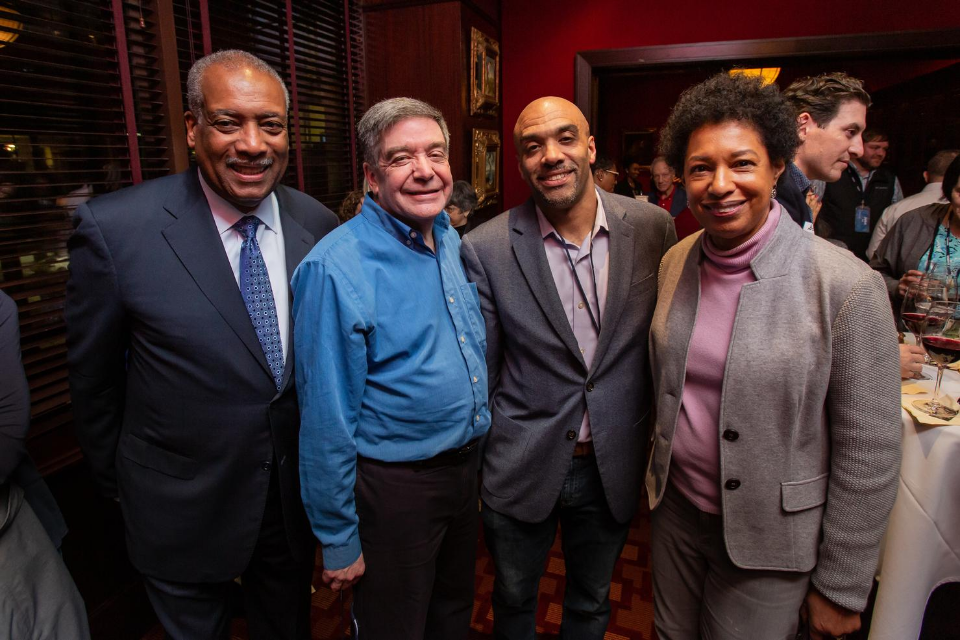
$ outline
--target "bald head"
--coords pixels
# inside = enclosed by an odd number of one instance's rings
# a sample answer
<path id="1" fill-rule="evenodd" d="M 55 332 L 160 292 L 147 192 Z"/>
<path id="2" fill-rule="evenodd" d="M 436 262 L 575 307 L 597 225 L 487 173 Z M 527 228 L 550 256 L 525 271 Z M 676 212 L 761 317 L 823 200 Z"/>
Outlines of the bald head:
<path id="1" fill-rule="evenodd" d="M 519 155 L 523 136 L 525 130 L 536 129 L 546 123 L 561 120 L 566 120 L 573 124 L 579 133 L 586 137 L 590 137 L 589 126 L 584 116 L 577 106 L 571 102 L 562 98 L 551 96 L 547 96 L 535 100 L 526 106 L 519 116 L 514 129 L 514 142 Z"/>
<path id="2" fill-rule="evenodd" d="M 514 138 L 520 173 L 531 187 L 534 199 L 543 211 L 563 212 L 587 201 L 592 202 L 595 197 L 594 183 L 590 166 L 596 159 L 595 144 L 587 122 L 580 110 L 572 102 L 556 97 L 544 97 L 532 102 L 521 112 L 514 129 Z"/>

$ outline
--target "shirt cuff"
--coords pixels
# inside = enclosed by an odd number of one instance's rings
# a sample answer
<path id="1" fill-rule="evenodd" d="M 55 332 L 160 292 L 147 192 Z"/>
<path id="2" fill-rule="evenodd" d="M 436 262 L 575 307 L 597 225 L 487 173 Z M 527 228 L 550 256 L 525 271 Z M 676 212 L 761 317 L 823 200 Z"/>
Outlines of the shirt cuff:
<path id="1" fill-rule="evenodd" d="M 348 567 L 356 561 L 360 556 L 362 551 L 358 532 L 355 531 L 344 546 L 323 546 L 323 565 L 325 570 L 339 570 Z"/>

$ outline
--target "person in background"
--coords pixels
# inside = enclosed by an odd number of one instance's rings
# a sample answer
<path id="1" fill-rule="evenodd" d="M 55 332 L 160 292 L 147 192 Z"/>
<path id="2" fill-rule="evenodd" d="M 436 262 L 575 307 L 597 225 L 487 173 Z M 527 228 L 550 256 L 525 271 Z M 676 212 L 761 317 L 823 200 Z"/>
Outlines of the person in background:
<path id="1" fill-rule="evenodd" d="M 882 536 L 896 496 L 900 455 L 899 353 L 882 279 L 848 252 L 800 229 L 771 195 L 773 188 L 799 143 L 793 112 L 775 85 L 764 86 L 759 78 L 720 74 L 682 93 L 661 135 L 661 151 L 683 177 L 691 210 L 705 229 L 669 250 L 660 266 L 658 304 L 650 327 L 650 368 L 654 373 L 656 419 L 646 483 L 652 514 L 652 565 L 656 631 L 661 640 L 793 638 L 803 617 L 813 640 L 830 639 L 856 631 L 872 585 Z"/>
<path id="2" fill-rule="evenodd" d="M 70 389 L 78 439 L 104 495 L 120 502 L 132 564 L 142 574 L 148 597 L 170 639 L 227 639 L 232 615 L 230 596 L 236 577 L 241 576 L 245 614 L 251 639 L 304 640 L 310 636 L 310 591 L 316 547 L 300 498 L 298 467 L 299 415 L 294 381 L 289 276 L 318 239 L 337 226 L 334 214 L 310 196 L 280 184 L 289 159 L 288 93 L 276 71 L 261 59 L 241 50 L 223 50 L 196 61 L 187 77 L 186 144 L 195 151 L 198 167 L 89 200 L 75 210 L 65 308 Z"/>
<path id="3" fill-rule="evenodd" d="M 796 80 L 783 93 L 796 115 L 796 127 L 801 143 L 793 160 L 787 159 L 786 167 L 777 182 L 775 197 L 795 222 L 807 231 L 813 231 L 817 198 L 811 181 L 831 183 L 840 179 L 851 158 L 859 156 L 863 151 L 861 135 L 866 125 L 866 111 L 872 101 L 859 80 L 838 71 L 814 77 L 807 77 Z"/>
<path id="4" fill-rule="evenodd" d="M 595 161 L 591 166 L 595 184 L 600 188 L 609 193 L 614 193 L 619 173 L 616 166 L 616 162 L 610 158 L 604 155 L 598 154 Z"/>
<path id="5" fill-rule="evenodd" d="M 676 174 L 662 156 L 658 156 L 651 162 L 651 173 L 654 189 L 648 196 L 649 201 L 668 211 L 673 219 L 679 241 L 702 228 L 687 206 L 687 196 L 684 187 L 676 182 Z"/>
<path id="6" fill-rule="evenodd" d="M 17 304 L 0 290 L 0 577 L 0 633 L 9 638 L 55 638 L 59 640 L 85 640 L 90 637 L 85 605 L 58 551 L 66 526 L 54 500 L 26 451 L 25 440 L 30 425 L 30 406 L 29 389 L 21 359 Z"/>
<path id="7" fill-rule="evenodd" d="M 867 249 L 873 231 L 884 210 L 889 206 L 902 200 L 903 196 L 899 181 L 891 168 L 881 166 L 889 150 L 889 137 L 879 129 L 867 129 L 863 134 L 863 150 L 861 154 L 853 157 L 840 180 L 825 185 L 821 211 L 817 221 L 817 234 L 829 239 L 840 241 L 861 260 L 868 262 Z"/>
<path id="8" fill-rule="evenodd" d="M 871 267 L 880 273 L 885 280 L 890 297 L 895 309 L 899 309 L 900 301 L 911 284 L 919 281 L 923 274 L 936 266 L 944 267 L 956 275 L 960 269 L 960 154 L 950 162 L 939 185 L 942 199 L 909 212 L 900 217 L 878 247 L 870 263 Z"/>
<path id="9" fill-rule="evenodd" d="M 449 200 L 444 208 L 450 219 L 450 225 L 455 229 L 461 238 L 468 229 L 469 216 L 477 206 L 478 200 L 475 190 L 471 184 L 462 180 L 454 181 Z"/>
<path id="10" fill-rule="evenodd" d="M 648 200 L 666 210 L 670 213 L 671 217 L 676 218 L 687 206 L 687 197 L 686 192 L 682 185 L 676 183 L 676 175 L 673 169 L 668 165 L 663 156 L 658 156 L 651 162 L 651 173 L 654 189 L 648 196 Z"/>
<path id="11" fill-rule="evenodd" d="M 344 223 L 358 215 L 361 209 L 365 193 L 361 190 L 356 190 L 347 194 L 340 207 L 337 214 L 340 224 Z"/>
<path id="12" fill-rule="evenodd" d="M 303 499 L 314 531 L 323 546 L 323 580 L 336 592 L 355 585 L 353 611 L 363 640 L 465 640 L 471 625 L 478 524 L 477 479 L 479 440 L 489 428 L 484 328 L 475 286 L 467 282 L 460 259 L 460 240 L 443 209 L 452 191 L 448 128 L 439 110 L 411 98 L 393 98 L 374 104 L 359 122 L 357 135 L 370 188 L 360 214 L 317 243 L 293 277 L 297 385 L 302 415 L 300 467 Z"/>
<path id="13" fill-rule="evenodd" d="M 641 167 L 640 163 L 632 159 L 626 159 L 624 162 L 626 173 L 625 179 L 617 183 L 614 193 L 628 197 L 638 199 L 644 198 L 640 177 Z"/>
<path id="14" fill-rule="evenodd" d="M 612 195 L 595 187 L 590 165 L 595 159 L 595 143 L 584 116 L 575 105 L 561 98 L 545 97 L 528 104 L 515 123 L 514 138 L 519 171 L 531 189 L 531 199 L 466 235 L 461 252 L 466 272 L 479 291 L 488 340 L 486 355 L 493 422 L 485 445 L 481 491 L 484 538 L 494 560 L 493 612 L 495 637 L 507 640 L 533 640 L 535 636 L 538 585 L 560 523 L 566 580 L 560 637 L 581 640 L 602 640 L 610 617 L 609 584 L 639 500 L 648 418 L 652 413 L 647 362 L 647 329 L 655 301 L 655 283 L 661 255 L 677 241 L 668 213 L 648 203 Z"/>
<path id="15" fill-rule="evenodd" d="M 943 199 L 941 185 L 947 168 L 955 157 L 960 154 L 960 150 L 953 149 L 938 151 L 929 161 L 923 175 L 926 184 L 920 192 L 891 205 L 885 209 L 875 227 L 866 251 L 867 257 L 872 259 L 877 249 L 885 236 L 900 217 L 904 214 L 915 209 L 937 202 L 947 202 Z"/>

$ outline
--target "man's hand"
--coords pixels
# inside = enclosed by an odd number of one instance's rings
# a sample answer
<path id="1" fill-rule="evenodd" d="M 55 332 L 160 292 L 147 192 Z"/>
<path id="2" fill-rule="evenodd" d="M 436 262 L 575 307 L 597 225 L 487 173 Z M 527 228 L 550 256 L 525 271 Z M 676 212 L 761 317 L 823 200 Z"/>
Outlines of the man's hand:
<path id="1" fill-rule="evenodd" d="M 898 292 L 901 297 L 904 297 L 910 285 L 919 281 L 923 275 L 923 272 L 916 270 L 908 270 L 901 278 L 898 287 Z"/>
<path id="2" fill-rule="evenodd" d="M 808 624 L 811 640 L 830 640 L 860 630 L 860 613 L 848 610 L 835 604 L 827 599 L 811 586 L 800 609 L 801 618 Z"/>
<path id="3" fill-rule="evenodd" d="M 347 567 L 337 570 L 330 570 L 324 569 L 322 576 L 322 580 L 326 584 L 335 592 L 351 587 L 362 577 L 365 571 L 365 565 L 362 552 L 358 559 L 353 563 Z"/>
<path id="4" fill-rule="evenodd" d="M 921 368 L 924 362 L 924 350 L 921 346 L 906 344 L 899 344 L 900 360 L 900 372 L 902 380 L 914 378 L 918 379 L 922 377 L 922 373 Z"/>

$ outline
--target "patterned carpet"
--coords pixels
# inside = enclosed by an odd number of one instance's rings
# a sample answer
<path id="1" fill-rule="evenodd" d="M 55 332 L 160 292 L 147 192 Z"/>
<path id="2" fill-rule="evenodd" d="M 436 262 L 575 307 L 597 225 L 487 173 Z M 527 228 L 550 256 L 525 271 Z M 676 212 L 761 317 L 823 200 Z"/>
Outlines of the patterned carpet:
<path id="1" fill-rule="evenodd" d="M 615 569 L 611 590 L 612 614 L 605 640 L 656 640 L 653 624 L 653 599 L 650 569 L 650 522 L 648 510 L 642 509 L 632 523 L 627 542 Z M 565 578 L 565 569 L 559 534 L 549 555 L 545 573 L 541 580 L 537 617 L 537 630 L 543 640 L 558 638 L 560 625 Z M 483 542 L 481 530 L 476 567 L 476 590 L 470 640 L 486 640 L 492 637 L 493 616 L 491 603 L 494 575 L 492 560 Z M 318 590 L 312 595 L 313 617 L 312 640 L 338 640 L 349 636 L 343 634 L 340 597 L 321 585 L 319 563 L 313 580 Z M 231 631 L 232 640 L 247 640 L 246 625 L 244 619 L 235 619 Z M 160 640 L 164 635 L 158 625 L 142 640 Z M 345 595 L 342 607 L 344 611 L 349 609 L 350 597 Z"/>

